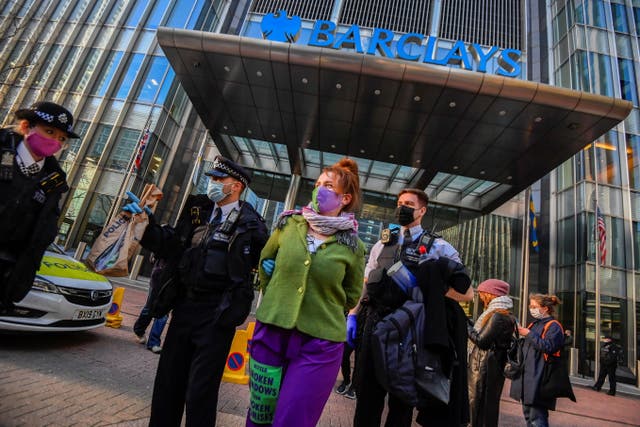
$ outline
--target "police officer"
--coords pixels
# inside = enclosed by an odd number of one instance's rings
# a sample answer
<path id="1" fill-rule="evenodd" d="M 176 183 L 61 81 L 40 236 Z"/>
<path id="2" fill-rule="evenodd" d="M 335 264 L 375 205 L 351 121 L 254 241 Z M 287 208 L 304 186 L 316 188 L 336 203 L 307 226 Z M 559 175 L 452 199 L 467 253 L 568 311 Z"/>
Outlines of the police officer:
<path id="1" fill-rule="evenodd" d="M 213 170 L 206 173 L 210 178 L 207 193 L 189 196 L 175 228 L 156 224 L 152 216 L 141 241 L 141 245 L 167 261 L 164 272 L 183 287 L 184 291 L 175 306 L 160 358 L 155 380 L 151 411 L 150 426 L 180 426 L 184 407 L 186 402 L 186 426 L 215 426 L 216 410 L 220 383 L 227 357 L 237 326 L 244 322 L 250 311 L 253 295 L 251 273 L 258 263 L 260 253 L 268 237 L 264 221 L 251 205 L 238 199 L 249 183 L 249 175 L 241 166 L 219 155 L 214 161 Z M 125 210 L 140 212 L 140 208 L 134 203 L 125 206 Z"/>
<path id="2" fill-rule="evenodd" d="M 601 366 L 597 381 L 591 388 L 599 392 L 608 374 L 609 379 L 609 390 L 606 394 L 613 396 L 616 394 L 616 390 L 617 380 L 616 371 L 618 364 L 622 359 L 622 348 L 617 344 L 613 340 L 611 336 L 605 336 L 603 339 L 603 344 L 601 350 Z"/>
<path id="3" fill-rule="evenodd" d="M 17 123 L 13 128 L 0 129 L 0 312 L 11 312 L 14 302 L 18 302 L 29 292 L 45 251 L 57 235 L 57 223 L 60 213 L 58 205 L 62 194 L 68 190 L 66 177 L 54 155 L 65 147 L 69 138 L 80 138 L 73 131 L 73 116 L 66 108 L 51 102 L 37 102 L 29 108 L 15 111 Z"/>
<path id="4" fill-rule="evenodd" d="M 453 268 L 463 269 L 458 252 L 447 241 L 421 227 L 422 220 L 427 210 L 428 197 L 422 190 L 410 188 L 401 191 L 398 197 L 396 218 L 401 226 L 400 230 L 383 230 L 382 239 L 372 247 L 365 271 L 366 285 L 360 302 L 350 313 L 347 320 L 348 341 L 353 346 L 358 322 L 364 323 L 361 341 L 356 348 L 356 389 L 357 401 L 354 419 L 354 427 L 365 427 L 380 426 L 386 392 L 375 378 L 373 361 L 369 344 L 371 333 L 376 323 L 404 303 L 410 290 L 402 289 L 386 278 L 384 271 L 396 262 L 401 261 L 410 271 L 416 271 L 418 264 L 428 260 L 436 260 L 442 257 L 451 261 Z M 388 413 L 385 426 L 408 427 L 412 424 L 413 408 L 392 395 L 388 395 Z M 461 301 L 473 299 L 473 289 L 467 285 L 459 290 L 450 287 L 445 296 Z"/>

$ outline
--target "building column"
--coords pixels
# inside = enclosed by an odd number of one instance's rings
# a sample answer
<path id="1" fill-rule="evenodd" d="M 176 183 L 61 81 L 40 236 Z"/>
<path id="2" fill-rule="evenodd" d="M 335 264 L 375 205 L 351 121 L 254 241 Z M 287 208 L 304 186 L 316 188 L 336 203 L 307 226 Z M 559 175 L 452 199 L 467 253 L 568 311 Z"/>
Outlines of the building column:
<path id="1" fill-rule="evenodd" d="M 284 204 L 284 209 L 289 210 L 294 209 L 295 205 L 295 200 L 296 200 L 301 181 L 301 175 L 297 174 L 293 174 L 291 177 L 289 188 L 288 188 Z"/>

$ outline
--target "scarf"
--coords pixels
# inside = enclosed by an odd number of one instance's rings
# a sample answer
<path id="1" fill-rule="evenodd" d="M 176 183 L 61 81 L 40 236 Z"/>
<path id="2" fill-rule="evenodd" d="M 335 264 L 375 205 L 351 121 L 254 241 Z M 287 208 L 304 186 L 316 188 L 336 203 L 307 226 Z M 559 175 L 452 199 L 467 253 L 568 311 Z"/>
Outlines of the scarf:
<path id="1" fill-rule="evenodd" d="M 499 296 L 490 301 L 488 306 L 478 318 L 474 324 L 474 329 L 479 332 L 482 328 L 484 319 L 491 313 L 497 309 L 502 309 L 510 311 L 513 307 L 513 302 L 509 296 Z"/>
<path id="2" fill-rule="evenodd" d="M 357 230 L 358 232 L 358 224 L 353 213 L 348 213 L 344 212 L 337 216 L 325 216 L 321 215 L 311 208 L 311 203 L 300 210 L 289 210 L 282 213 L 278 222 L 278 227 L 281 228 L 284 224 L 287 217 L 296 214 L 302 215 L 305 219 L 311 229 L 317 233 L 324 235 L 335 235 L 337 241 L 342 244 L 346 245 L 355 251 L 358 245 Z"/>

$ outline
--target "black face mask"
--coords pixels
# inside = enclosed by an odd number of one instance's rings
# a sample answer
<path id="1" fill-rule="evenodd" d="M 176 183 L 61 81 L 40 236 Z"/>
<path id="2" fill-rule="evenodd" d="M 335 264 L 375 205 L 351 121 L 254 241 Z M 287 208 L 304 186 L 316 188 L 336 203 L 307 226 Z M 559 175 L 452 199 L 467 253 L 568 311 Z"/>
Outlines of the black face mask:
<path id="1" fill-rule="evenodd" d="M 403 205 L 396 208 L 395 217 L 401 226 L 406 226 L 414 221 L 414 213 L 415 209 L 404 205 Z"/>

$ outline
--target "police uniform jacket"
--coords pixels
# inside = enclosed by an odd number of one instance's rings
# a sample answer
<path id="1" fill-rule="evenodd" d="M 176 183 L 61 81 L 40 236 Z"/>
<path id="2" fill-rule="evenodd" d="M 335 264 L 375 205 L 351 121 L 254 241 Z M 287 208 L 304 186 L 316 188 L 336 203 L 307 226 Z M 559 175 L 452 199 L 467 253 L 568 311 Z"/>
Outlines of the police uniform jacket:
<path id="1" fill-rule="evenodd" d="M 41 171 L 33 176 L 27 176 L 22 173 L 14 157 L 11 179 L 0 179 L 0 256 L 5 262 L 14 263 L 8 282 L 10 286 L 7 291 L 9 299 L 15 302 L 19 301 L 28 293 L 47 247 L 55 240 L 58 228 L 57 222 L 60 215 L 59 203 L 63 193 L 69 190 L 65 175 L 54 156 L 46 157 Z M 0 129 L 0 146 L 6 150 L 10 137 L 22 144 L 22 136 L 7 129 Z"/>
<path id="2" fill-rule="evenodd" d="M 344 312 L 355 306 L 362 289 L 364 266 L 364 243 L 359 239 L 354 240 L 352 246 L 339 241 L 336 235 L 329 236 L 318 248 L 314 255 L 309 252 L 306 238 L 309 225 L 302 215 L 290 215 L 283 226 L 276 229 L 262 251 L 261 259 L 275 259 L 275 267 L 272 276 L 267 276 L 261 266 L 260 271 L 260 282 L 264 292 L 261 304 L 255 315 L 260 322 L 277 326 L 286 329 L 296 329 L 313 337 L 335 342 L 344 342 L 346 338 L 346 328 Z"/>
<path id="3" fill-rule="evenodd" d="M 198 237 L 194 235 L 202 230 L 210 220 L 214 204 L 205 194 L 190 195 L 175 227 L 160 226 L 151 218 L 140 244 L 167 261 L 166 274 L 174 276 L 186 289 L 186 298 L 205 299 L 214 303 L 221 300 L 224 292 L 231 292 L 231 305 L 222 315 L 217 323 L 236 326 L 244 322 L 250 310 L 253 297 L 253 291 L 250 272 L 257 267 L 260 253 L 268 237 L 267 229 L 262 218 L 249 203 L 240 202 L 239 216 L 227 242 L 222 251 L 218 251 L 216 255 L 224 254 L 222 261 L 225 266 L 217 266 L 226 271 L 224 275 L 210 275 L 204 271 L 211 262 L 212 252 L 198 246 Z"/>

